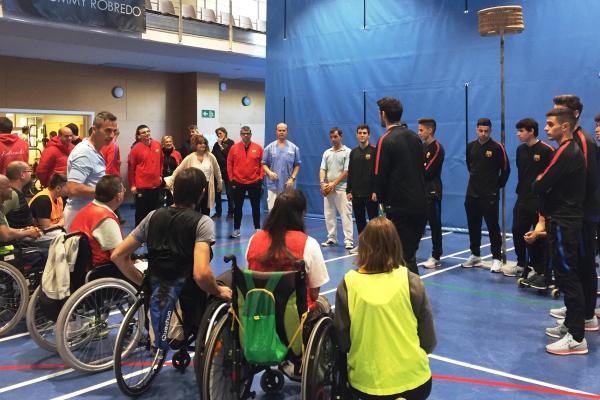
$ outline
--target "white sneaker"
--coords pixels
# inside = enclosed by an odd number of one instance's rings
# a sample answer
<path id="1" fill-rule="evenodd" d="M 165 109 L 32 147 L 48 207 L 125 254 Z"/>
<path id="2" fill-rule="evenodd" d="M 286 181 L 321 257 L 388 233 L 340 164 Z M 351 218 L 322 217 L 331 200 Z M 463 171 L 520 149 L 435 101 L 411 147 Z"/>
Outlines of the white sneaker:
<path id="1" fill-rule="evenodd" d="M 355 247 L 348 252 L 353 255 L 359 254 L 358 253 L 358 246 Z"/>
<path id="2" fill-rule="evenodd" d="M 423 264 L 423 267 L 427 269 L 433 269 L 437 267 L 441 266 L 441 264 L 440 260 L 433 257 L 429 257 Z"/>
<path id="3" fill-rule="evenodd" d="M 546 328 L 544 333 L 548 336 L 556 338 L 561 338 L 565 336 L 568 332 L 568 328 L 563 324 L 561 323 L 554 327 Z"/>
<path id="4" fill-rule="evenodd" d="M 325 242 L 321 243 L 321 246 L 324 247 L 328 247 L 337 245 L 337 241 L 334 239 L 328 238 Z"/>
<path id="5" fill-rule="evenodd" d="M 493 259 L 492 262 L 490 269 L 490 272 L 494 273 L 498 273 L 502 272 L 503 265 L 501 260 Z"/>
<path id="6" fill-rule="evenodd" d="M 345 249 L 348 250 L 352 250 L 354 247 L 353 243 L 349 241 L 345 242 Z"/>
<path id="7" fill-rule="evenodd" d="M 585 331 L 598 331 L 599 327 L 598 320 L 596 316 L 593 317 L 593 318 L 585 320 Z M 557 319 L 556 321 L 558 325 L 564 325 L 564 319 Z"/>
<path id="8" fill-rule="evenodd" d="M 519 273 L 519 267 L 515 264 L 510 264 L 509 263 L 502 265 L 501 270 L 501 271 L 504 276 L 510 277 L 514 277 L 518 275 Z"/>
<path id="9" fill-rule="evenodd" d="M 557 355 L 587 354 L 588 352 L 587 342 L 585 338 L 580 342 L 577 342 L 571 335 L 570 333 L 566 333 L 563 338 L 553 343 L 546 346 L 546 352 Z"/>
<path id="10" fill-rule="evenodd" d="M 461 267 L 466 268 L 472 268 L 481 265 L 481 257 L 479 256 L 471 255 L 466 261 L 461 264 Z"/>
<path id="11" fill-rule="evenodd" d="M 236 229 L 231 233 L 230 238 L 237 238 L 241 236 L 241 233 L 239 229 Z"/>
<path id="12" fill-rule="evenodd" d="M 558 319 L 565 319 L 566 317 L 566 306 L 564 307 L 557 308 L 553 309 L 550 309 L 550 316 L 551 316 Z"/>

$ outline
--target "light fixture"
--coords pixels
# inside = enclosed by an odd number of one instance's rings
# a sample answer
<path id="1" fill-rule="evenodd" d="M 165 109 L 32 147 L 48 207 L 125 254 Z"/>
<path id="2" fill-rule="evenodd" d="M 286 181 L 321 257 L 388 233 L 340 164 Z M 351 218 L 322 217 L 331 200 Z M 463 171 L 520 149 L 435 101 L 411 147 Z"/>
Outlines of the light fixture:
<path id="1" fill-rule="evenodd" d="M 120 86 L 117 86 L 113 87 L 111 92 L 113 97 L 116 98 L 121 98 L 124 96 L 125 92 L 124 88 Z"/>
<path id="2" fill-rule="evenodd" d="M 221 92 L 225 92 L 227 89 L 227 83 L 224 81 L 220 81 L 219 84 L 219 89 Z"/>
<path id="3" fill-rule="evenodd" d="M 251 103 L 251 98 L 248 96 L 244 96 L 241 101 L 244 106 L 249 106 Z"/>

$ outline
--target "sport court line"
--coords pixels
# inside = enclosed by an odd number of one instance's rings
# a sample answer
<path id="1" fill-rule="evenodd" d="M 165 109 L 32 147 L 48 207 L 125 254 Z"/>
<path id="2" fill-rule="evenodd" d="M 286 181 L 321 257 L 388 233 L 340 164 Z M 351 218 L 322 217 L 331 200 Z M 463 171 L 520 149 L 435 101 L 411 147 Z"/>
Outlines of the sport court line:
<path id="1" fill-rule="evenodd" d="M 0 393 L 2 393 L 17 389 L 26 386 L 50 379 L 63 375 L 73 372 L 75 370 L 70 368 L 65 370 L 56 372 L 26 381 L 11 385 L 0 389 Z"/>

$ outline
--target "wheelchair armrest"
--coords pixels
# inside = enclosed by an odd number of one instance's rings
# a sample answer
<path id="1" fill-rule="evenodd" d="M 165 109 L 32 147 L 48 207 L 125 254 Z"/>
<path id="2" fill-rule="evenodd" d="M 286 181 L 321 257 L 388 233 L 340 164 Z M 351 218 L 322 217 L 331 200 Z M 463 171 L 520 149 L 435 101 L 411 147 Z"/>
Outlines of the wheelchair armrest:
<path id="1" fill-rule="evenodd" d="M 56 225 L 46 229 L 42 229 L 43 234 L 46 234 L 55 231 L 61 231 L 66 232 L 65 228 L 61 226 L 57 225 Z"/>

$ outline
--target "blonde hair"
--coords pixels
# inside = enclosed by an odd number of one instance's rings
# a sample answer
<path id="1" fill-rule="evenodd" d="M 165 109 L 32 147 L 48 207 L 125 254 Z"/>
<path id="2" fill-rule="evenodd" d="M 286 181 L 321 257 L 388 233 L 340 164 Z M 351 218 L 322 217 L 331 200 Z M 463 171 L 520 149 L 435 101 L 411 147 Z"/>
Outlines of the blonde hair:
<path id="1" fill-rule="evenodd" d="M 164 146 L 166 140 L 169 139 L 173 142 L 173 137 L 170 135 L 166 135 L 162 137 L 161 142 L 161 146 Z"/>
<path id="2" fill-rule="evenodd" d="M 389 272 L 398 267 L 404 264 L 402 246 L 396 229 L 392 222 L 384 217 L 378 217 L 369 221 L 367 225 L 361 233 L 359 237 L 358 254 L 355 264 L 369 273 Z"/>

